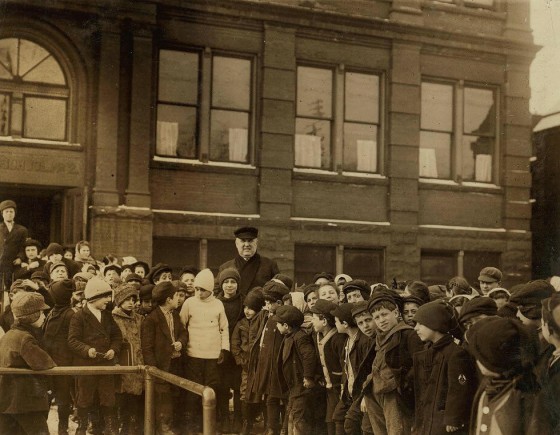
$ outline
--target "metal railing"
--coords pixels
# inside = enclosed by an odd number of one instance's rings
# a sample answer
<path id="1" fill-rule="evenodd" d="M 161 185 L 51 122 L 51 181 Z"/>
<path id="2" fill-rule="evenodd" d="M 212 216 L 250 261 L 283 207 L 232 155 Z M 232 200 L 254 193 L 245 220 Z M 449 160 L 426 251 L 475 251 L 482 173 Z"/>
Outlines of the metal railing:
<path id="1" fill-rule="evenodd" d="M 0 368 L 0 375 L 37 375 L 60 376 L 108 375 L 131 374 L 144 374 L 145 401 L 144 430 L 144 435 L 156 435 L 155 427 L 156 423 L 155 414 L 155 380 L 160 379 L 185 390 L 201 396 L 203 413 L 203 435 L 216 435 L 216 398 L 214 390 L 207 386 L 203 386 L 194 382 L 169 373 L 151 366 L 141 365 L 139 366 L 79 366 L 65 367 L 61 366 L 46 370 L 35 370 L 19 368 Z"/>

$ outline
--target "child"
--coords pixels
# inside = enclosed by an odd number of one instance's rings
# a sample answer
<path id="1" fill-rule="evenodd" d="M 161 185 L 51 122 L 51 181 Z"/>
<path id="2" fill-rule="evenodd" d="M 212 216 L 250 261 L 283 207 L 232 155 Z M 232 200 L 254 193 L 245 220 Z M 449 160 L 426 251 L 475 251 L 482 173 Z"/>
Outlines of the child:
<path id="1" fill-rule="evenodd" d="M 50 277 L 51 283 L 63 280 L 69 278 L 68 271 L 67 267 L 65 263 L 61 261 L 58 261 L 51 264 L 49 271 L 49 275 Z"/>
<path id="2" fill-rule="evenodd" d="M 372 314 L 377 327 L 376 346 L 376 353 L 372 366 L 372 387 L 365 391 L 363 403 L 368 415 L 373 431 L 377 435 L 394 435 L 409 434 L 411 430 L 413 413 L 413 387 L 411 379 L 412 369 L 412 355 L 423 348 L 422 343 L 411 327 L 400 320 L 400 313 L 397 299 L 387 291 L 382 291 L 375 294 L 369 303 L 368 309 Z"/>
<path id="3" fill-rule="evenodd" d="M 319 285 L 315 284 L 310 284 L 304 287 L 304 299 L 309 309 L 312 309 L 318 299 L 318 291 L 320 287 Z"/>
<path id="4" fill-rule="evenodd" d="M 141 327 L 141 335 L 142 353 L 145 364 L 150 365 L 179 376 L 185 375 L 182 356 L 187 345 L 188 336 L 185 328 L 179 316 L 176 312 L 178 301 L 176 289 L 171 282 L 165 281 L 153 287 L 152 299 L 156 307 L 145 317 Z M 156 417 L 158 424 L 158 429 L 165 434 L 172 430 L 174 409 L 173 408 L 173 401 L 180 396 L 178 388 L 173 387 L 164 381 L 156 382 Z"/>
<path id="5" fill-rule="evenodd" d="M 173 280 L 172 282 L 176 289 L 178 297 L 178 306 L 177 310 L 179 314 L 181 309 L 181 308 L 187 297 L 187 293 L 188 289 L 186 284 L 184 282 L 177 280 Z"/>
<path id="6" fill-rule="evenodd" d="M 44 310 L 49 308 L 40 294 L 29 292 L 20 292 L 13 299 L 12 306 L 15 322 L 13 326 L 0 340 L 0 368 L 22 368 L 36 370 L 45 370 L 57 366 L 48 353 L 40 347 L 40 331 L 45 319 Z M 48 435 L 47 417 L 50 406 L 48 395 L 48 388 L 46 380 L 34 375 L 29 376 L 0 375 L 0 434 L 13 434 L 22 433 L 37 435 Z"/>
<path id="7" fill-rule="evenodd" d="M 203 269 L 195 278 L 195 296 L 186 300 L 181 310 L 180 316 L 183 324 L 187 329 L 189 337 L 185 369 L 185 377 L 203 385 L 208 385 L 218 392 L 217 403 L 221 400 L 219 396 L 221 383 L 219 365 L 222 364 L 230 348 L 229 343 L 229 331 L 228 322 L 223 303 L 214 297 L 213 293 L 214 285 L 214 277 L 210 269 Z M 200 407 L 199 398 L 193 394 L 189 394 L 191 415 L 195 428 L 201 426 L 200 416 L 202 412 L 197 412 Z"/>
<path id="8" fill-rule="evenodd" d="M 194 284 L 194 280 L 199 271 L 199 269 L 192 265 L 188 265 L 181 270 L 179 275 L 179 279 L 186 284 L 187 288 L 187 298 L 194 296 L 195 291 Z"/>
<path id="9" fill-rule="evenodd" d="M 113 318 L 121 330 L 124 342 L 119 357 L 120 365 L 132 366 L 143 365 L 143 361 L 141 341 L 141 325 L 143 317 L 134 311 L 138 298 L 138 290 L 130 284 L 121 284 L 115 290 L 114 303 L 115 307 L 112 312 Z M 142 415 L 142 406 L 143 378 L 141 374 L 128 374 L 121 375 L 117 390 L 120 407 L 121 434 L 133 434 L 139 433 Z"/>
<path id="10" fill-rule="evenodd" d="M 162 263 L 158 263 L 157 265 L 153 266 L 149 273 L 147 277 L 151 284 L 155 285 L 162 281 L 172 281 L 172 270 L 170 266 L 166 264 Z"/>
<path id="11" fill-rule="evenodd" d="M 108 283 L 98 278 L 93 278 L 87 283 L 84 294 L 86 302 L 85 306 L 73 315 L 70 321 L 68 337 L 68 345 L 74 355 L 74 364 L 79 366 L 112 365 L 117 364 L 116 357 L 122 346 L 122 335 L 119 328 L 106 308 L 111 300 L 112 290 Z M 88 412 L 97 397 L 100 403 L 105 425 L 105 433 L 113 434 L 118 432 L 115 416 L 115 391 L 114 376 L 110 375 L 95 376 L 79 376 L 76 380 L 77 391 L 76 404 L 78 411 L 78 427 L 75 435 L 86 435 L 88 420 Z"/>
<path id="12" fill-rule="evenodd" d="M 476 373 L 473 362 L 469 354 L 461 347 L 455 343 L 450 331 L 457 329 L 457 320 L 453 307 L 442 301 L 434 301 L 421 306 L 415 316 L 416 325 L 414 329 L 422 341 L 429 344 L 426 349 L 413 355 L 415 402 L 415 434 L 422 435 L 430 435 L 451 433 L 467 435 L 470 412 L 473 396 L 477 386 Z"/>
<path id="13" fill-rule="evenodd" d="M 328 282 L 321 285 L 318 290 L 318 299 L 322 299 L 330 301 L 338 305 L 340 303 L 339 294 L 338 290 L 335 283 Z"/>
<path id="14" fill-rule="evenodd" d="M 411 296 L 419 299 L 423 302 L 419 305 L 430 302 L 430 292 L 428 286 L 424 282 L 420 281 L 412 281 L 406 285 L 405 289 L 402 296 L 407 297 Z"/>
<path id="15" fill-rule="evenodd" d="M 240 395 L 243 424 L 241 431 L 241 435 L 249 435 L 253 425 L 254 418 L 246 401 L 247 379 L 250 345 L 250 332 L 251 326 L 256 315 L 260 313 L 265 304 L 264 297 L 262 290 L 257 288 L 250 291 L 245 298 L 244 302 L 244 318 L 237 322 L 232 335 L 231 342 L 231 351 L 237 365 L 242 368 L 240 390 Z"/>
<path id="16" fill-rule="evenodd" d="M 370 289 L 368 285 L 365 281 L 361 280 L 354 280 L 348 282 L 343 286 L 342 290 L 345 295 L 346 299 L 348 303 L 355 303 L 368 300 L 369 298 Z"/>
<path id="17" fill-rule="evenodd" d="M 426 302 L 421 299 L 415 296 L 405 296 L 403 299 L 404 304 L 403 307 L 403 311 L 402 316 L 405 323 L 414 328 L 415 324 L 414 317 L 420 306 L 421 306 Z"/>
<path id="18" fill-rule="evenodd" d="M 140 306 L 137 313 L 145 317 L 155 308 L 155 306 L 152 301 L 152 291 L 155 286 L 152 284 L 146 284 L 141 286 L 139 290 Z"/>
<path id="19" fill-rule="evenodd" d="M 276 311 L 277 322 L 276 326 L 279 332 L 285 337 L 281 346 L 279 354 L 279 368 L 280 382 L 284 391 L 288 389 L 288 402 L 286 412 L 288 423 L 288 433 L 295 435 L 307 435 L 309 428 L 309 421 L 307 417 L 309 409 L 313 404 L 308 401 L 310 390 L 315 386 L 316 356 L 315 351 L 311 337 L 299 328 L 304 320 L 303 312 L 292 306 L 281 306 Z"/>
<path id="20" fill-rule="evenodd" d="M 459 320 L 461 326 L 465 331 L 467 330 L 478 321 L 489 316 L 495 316 L 497 313 L 497 306 L 493 299 L 489 297 L 476 297 L 464 303 Z"/>
<path id="21" fill-rule="evenodd" d="M 506 306 L 509 301 L 511 294 L 507 289 L 498 287 L 489 291 L 486 296 L 492 298 L 495 302 L 499 310 L 500 309 Z"/>
<path id="22" fill-rule="evenodd" d="M 231 354 L 228 354 L 220 366 L 222 391 L 220 395 L 219 414 L 223 416 L 222 421 L 222 432 L 226 433 L 233 432 L 238 433 L 241 428 L 242 419 L 241 412 L 240 392 L 241 376 L 241 367 L 236 364 Z M 221 294 L 218 298 L 223 304 L 228 322 L 229 336 L 230 342 L 235 327 L 237 323 L 243 316 L 244 311 L 243 304 L 243 300 L 241 294 L 237 291 L 240 280 L 240 276 L 237 270 L 233 268 L 226 268 L 219 273 L 218 281 L 220 286 Z M 233 390 L 233 413 L 234 419 L 232 428 L 229 416 L 229 400 L 230 390 Z"/>
<path id="23" fill-rule="evenodd" d="M 515 319 L 506 319 L 498 317 L 490 317 L 481 320 L 471 327 L 467 333 L 468 348 L 471 354 L 476 358 L 477 364 L 482 373 L 486 377 L 479 387 L 474 401 L 470 427 L 471 434 L 481 435 L 486 434 L 535 434 L 531 415 L 538 387 L 533 371 L 536 351 L 536 343 L 531 336 L 530 330 Z"/>
<path id="24" fill-rule="evenodd" d="M 84 264 L 88 264 L 95 265 L 96 261 L 91 255 L 91 250 L 90 245 L 88 241 L 83 240 L 76 243 L 75 250 L 74 261 L 77 262 L 81 269 Z"/>

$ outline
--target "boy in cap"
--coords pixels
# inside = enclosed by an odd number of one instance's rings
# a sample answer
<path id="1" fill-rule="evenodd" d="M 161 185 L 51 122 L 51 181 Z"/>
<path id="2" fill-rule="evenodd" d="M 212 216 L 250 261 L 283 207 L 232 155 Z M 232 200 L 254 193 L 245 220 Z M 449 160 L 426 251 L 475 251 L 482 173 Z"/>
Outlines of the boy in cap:
<path id="1" fill-rule="evenodd" d="M 168 265 L 163 263 L 159 263 L 153 267 L 148 275 L 148 278 L 152 284 L 156 285 L 160 282 L 165 281 L 172 281 L 172 268 Z"/>
<path id="2" fill-rule="evenodd" d="M 237 365 L 242 368 L 240 390 L 240 395 L 243 424 L 241 431 L 241 435 L 249 435 L 253 426 L 254 416 L 251 411 L 251 407 L 246 403 L 246 397 L 249 355 L 251 341 L 250 332 L 252 328 L 252 324 L 257 314 L 260 313 L 265 304 L 264 297 L 261 288 L 257 288 L 250 291 L 245 298 L 243 302 L 244 306 L 244 317 L 236 323 L 231 339 L 231 351 Z"/>
<path id="3" fill-rule="evenodd" d="M 228 320 L 225 311 L 223 303 L 214 296 L 214 277 L 210 269 L 204 269 L 195 276 L 195 296 L 186 300 L 181 310 L 180 317 L 188 332 L 189 338 L 186 351 L 185 377 L 203 385 L 208 385 L 218 392 L 217 403 L 222 400 L 219 396 L 221 383 L 219 366 L 223 363 L 230 349 Z M 200 426 L 200 412 L 195 411 L 199 409 L 200 405 L 197 395 L 189 394 L 190 402 L 191 417 L 196 428 Z M 220 415 L 222 422 L 228 417 L 224 415 Z"/>
<path id="4" fill-rule="evenodd" d="M 366 281 L 360 280 L 354 280 L 348 282 L 342 287 L 342 291 L 344 294 L 348 303 L 355 303 L 363 301 L 367 301 L 369 299 L 370 289 Z"/>
<path id="5" fill-rule="evenodd" d="M 318 299 L 318 291 L 320 287 L 318 284 L 310 284 L 306 286 L 305 286 L 303 290 L 304 294 L 304 301 L 306 302 L 309 309 L 313 308 Z"/>
<path id="6" fill-rule="evenodd" d="M 363 406 L 367 411 L 373 431 L 377 435 L 389 434 L 394 435 L 409 434 L 411 430 L 414 407 L 413 402 L 414 398 L 412 378 L 412 355 L 423 348 L 423 344 L 412 328 L 401 320 L 399 304 L 403 301 L 388 290 L 376 293 L 370 301 L 368 307 L 373 317 L 377 327 L 376 344 L 376 353 L 372 366 L 372 388 L 365 391 Z"/>
<path id="7" fill-rule="evenodd" d="M 61 261 L 56 261 L 51 264 L 49 270 L 49 274 L 51 282 L 52 283 L 59 281 L 64 280 L 69 278 L 68 271 L 67 267 L 65 263 Z"/>
<path id="8" fill-rule="evenodd" d="M 199 273 L 199 269 L 191 265 L 187 265 L 181 270 L 179 275 L 179 279 L 186 284 L 187 288 L 187 298 L 194 296 L 195 291 L 194 282 L 195 276 Z"/>
<path id="9" fill-rule="evenodd" d="M 459 319 L 459 322 L 463 330 L 467 330 L 478 321 L 484 318 L 497 315 L 497 306 L 493 299 L 489 297 L 476 297 L 470 300 L 469 300 L 463 305 Z"/>
<path id="10" fill-rule="evenodd" d="M 122 334 L 111 313 L 106 310 L 107 306 L 111 301 L 112 289 L 106 281 L 93 277 L 86 285 L 84 294 L 86 302 L 85 306 L 73 315 L 70 321 L 68 340 L 69 347 L 74 354 L 74 364 L 79 366 L 112 365 L 117 363 L 116 357 L 122 347 Z M 76 399 L 76 405 L 78 409 L 78 427 L 76 431 L 76 435 L 85 435 L 87 428 L 89 409 L 94 405 L 96 396 L 100 403 L 105 426 L 105 433 L 110 435 L 118 433 L 115 415 L 115 381 L 113 375 L 103 375 L 101 376 L 79 376 L 76 381 L 77 390 Z"/>
<path id="11" fill-rule="evenodd" d="M 108 264 L 103 269 L 103 277 L 109 284 L 113 289 L 121 283 L 120 277 L 121 271 L 121 267 L 117 264 Z"/>
<path id="12" fill-rule="evenodd" d="M 502 272 L 498 269 L 494 267 L 484 267 L 480 272 L 478 279 L 481 291 L 485 296 L 491 290 L 498 287 L 501 287 L 501 281 L 503 276 Z"/>
<path id="13" fill-rule="evenodd" d="M 140 287 L 139 292 L 140 306 L 138 309 L 139 314 L 145 317 L 156 307 L 152 300 L 152 291 L 155 286 L 152 284 L 145 284 Z"/>
<path id="14" fill-rule="evenodd" d="M 424 282 L 420 281 L 412 281 L 406 285 L 405 289 L 402 295 L 404 297 L 414 297 L 422 301 L 421 305 L 425 303 L 430 302 L 430 292 L 428 286 Z"/>
<path id="15" fill-rule="evenodd" d="M 13 328 L 0 338 L 0 368 L 20 368 L 36 370 L 45 370 L 57 366 L 48 353 L 40 347 L 40 331 L 45 319 L 43 310 L 48 308 L 40 294 L 29 292 L 21 292 L 14 297 L 12 304 L 15 321 Z M 47 417 L 50 406 L 48 395 L 48 384 L 45 379 L 34 375 L 28 376 L 0 375 L 0 434 L 11 434 L 22 433 L 37 435 L 48 435 Z"/>
<path id="16" fill-rule="evenodd" d="M 16 203 L 11 200 L 5 200 L 0 203 L 0 211 L 3 221 L 0 225 L 0 290 L 7 291 L 12 283 L 12 275 L 14 266 L 20 265 L 21 259 L 17 257 L 23 250 L 25 241 L 28 236 L 28 230 L 23 226 L 15 223 L 16 208 Z"/>
<path id="17" fill-rule="evenodd" d="M 318 299 L 322 299 L 330 301 L 338 305 L 340 302 L 340 295 L 337 286 L 332 282 L 327 282 L 325 283 L 319 284 L 319 288 L 317 293 L 318 295 Z"/>
<path id="18" fill-rule="evenodd" d="M 415 316 L 416 325 L 414 329 L 421 340 L 427 344 L 427 349 L 413 354 L 415 404 L 415 434 L 422 435 L 437 435 L 446 433 L 467 434 L 471 406 L 477 384 L 475 367 L 471 358 L 467 351 L 455 343 L 450 331 L 457 330 L 457 321 L 455 311 L 449 304 L 441 300 L 428 303 L 420 307 Z"/>
<path id="19" fill-rule="evenodd" d="M 316 365 L 316 355 L 311 337 L 300 329 L 304 319 L 303 313 L 295 307 L 287 305 L 278 308 L 275 315 L 277 319 L 276 328 L 285 337 L 282 343 L 278 357 L 280 381 L 284 391 L 288 389 L 288 401 L 286 411 L 286 416 L 288 423 L 288 433 L 295 435 L 306 435 L 310 427 L 308 416 L 309 412 L 308 408 L 312 405 L 309 401 L 311 390 L 315 385 Z"/>
<path id="20" fill-rule="evenodd" d="M 44 272 L 50 274 L 51 265 L 56 262 L 62 261 L 66 266 L 67 272 L 67 276 L 71 277 L 78 273 L 81 269 L 80 265 L 73 260 L 63 257 L 64 248 L 60 244 L 52 242 L 54 243 L 50 243 L 46 249 L 45 253 L 47 261 L 44 267 Z"/>
<path id="21" fill-rule="evenodd" d="M 404 322 L 413 328 L 415 325 L 414 317 L 420 306 L 424 305 L 425 301 L 416 296 L 409 295 L 403 297 L 403 308 L 402 317 Z"/>
<path id="22" fill-rule="evenodd" d="M 145 317 L 141 327 L 141 341 L 144 363 L 179 376 L 184 376 L 184 361 L 182 357 L 188 342 L 188 335 L 183 323 L 176 311 L 178 303 L 178 297 L 176 293 L 176 289 L 170 281 L 163 281 L 153 287 L 151 300 L 155 303 L 153 310 Z M 174 410 L 173 401 L 180 396 L 178 389 L 163 381 L 156 381 L 156 413 L 158 424 L 158 429 L 163 433 L 172 430 Z"/>

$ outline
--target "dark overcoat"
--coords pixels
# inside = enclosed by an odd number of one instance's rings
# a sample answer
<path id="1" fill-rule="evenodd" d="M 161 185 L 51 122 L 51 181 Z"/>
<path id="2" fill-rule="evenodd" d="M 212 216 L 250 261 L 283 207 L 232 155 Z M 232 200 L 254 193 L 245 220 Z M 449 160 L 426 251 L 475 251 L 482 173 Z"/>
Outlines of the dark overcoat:
<path id="1" fill-rule="evenodd" d="M 21 265 L 15 266 L 13 271 L 14 279 L 30 279 L 32 274 L 37 271 L 43 271 L 46 261 L 38 258 L 37 258 L 31 263 L 38 263 L 37 267 L 21 267 Z M 28 262 L 24 259 L 24 263 Z"/>
<path id="2" fill-rule="evenodd" d="M 348 337 L 347 335 L 336 332 L 327 342 L 324 347 L 325 362 L 333 388 L 338 389 L 341 385 L 343 370 L 343 364 L 345 344 Z M 316 333 L 312 335 L 315 346 L 318 363 L 317 373 L 318 372 L 322 378 L 324 376 L 318 349 L 318 337 Z"/>
<path id="3" fill-rule="evenodd" d="M 536 428 L 536 434 L 545 435 L 560 434 L 560 360 L 556 360 L 548 369 L 540 380 L 541 389 L 535 400 L 535 404 L 533 413 L 532 426 Z"/>
<path id="4" fill-rule="evenodd" d="M 417 435 L 446 435 L 446 425 L 463 428 L 453 433 L 460 435 L 467 433 L 473 397 L 477 388 L 477 377 L 474 362 L 469 354 L 462 348 L 454 342 L 451 335 L 445 335 L 433 345 L 429 345 L 426 349 L 417 353 L 413 357 L 414 362 L 415 402 L 415 430 Z"/>
<path id="5" fill-rule="evenodd" d="M 48 412 L 50 406 L 48 396 L 48 383 L 44 376 L 28 375 L 24 376 L 10 375 L 0 375 L 0 413 L 9 414 L 17 414 L 33 412 Z M 57 365 L 46 351 L 41 348 L 37 334 L 32 327 L 15 324 L 0 340 L 0 367 L 7 368 L 25 368 L 35 370 L 47 370 Z"/>
<path id="6" fill-rule="evenodd" d="M 289 397 L 297 397 L 312 391 L 303 387 L 304 378 L 314 380 L 316 375 L 317 365 L 317 357 L 314 345 L 311 337 L 300 329 L 298 329 L 285 337 L 281 345 L 278 356 L 278 374 L 281 387 L 284 394 L 289 393 Z"/>
<path id="7" fill-rule="evenodd" d="M 69 345 L 68 338 L 71 320 L 75 312 L 69 304 L 67 307 L 56 307 L 50 311 L 45 322 L 44 329 L 44 347 L 58 365 L 63 366 L 69 366 L 73 365 L 74 354 Z"/>
<path id="8" fill-rule="evenodd" d="M 11 274 L 14 268 L 13 262 L 23 250 L 25 241 L 28 236 L 28 230 L 24 226 L 14 223 L 12 230 L 9 232 L 6 225 L 3 221 L 0 225 L 0 274 Z"/>
<path id="9" fill-rule="evenodd" d="M 227 268 L 232 268 L 237 269 L 240 275 L 241 279 L 239 284 L 238 291 L 244 297 L 252 288 L 263 285 L 277 274 L 280 272 L 276 262 L 266 257 L 261 256 L 257 253 L 247 261 L 238 255 L 233 259 L 222 264 L 219 269 L 220 272 Z"/>
<path id="10" fill-rule="evenodd" d="M 374 343 L 371 339 L 360 331 L 349 353 L 350 362 L 355 374 L 355 383 L 357 379 L 356 376 L 358 374 L 360 366 L 370 348 Z M 347 373 L 343 371 L 341 380 L 343 389 L 343 394 L 346 399 L 349 400 L 353 398 L 351 395 L 352 392 L 348 391 L 348 384 Z M 343 349 L 342 357 L 343 359 L 343 368 L 345 363 L 345 349 Z M 354 382 L 353 389 L 357 386 Z M 370 370 L 371 372 L 371 365 Z"/>

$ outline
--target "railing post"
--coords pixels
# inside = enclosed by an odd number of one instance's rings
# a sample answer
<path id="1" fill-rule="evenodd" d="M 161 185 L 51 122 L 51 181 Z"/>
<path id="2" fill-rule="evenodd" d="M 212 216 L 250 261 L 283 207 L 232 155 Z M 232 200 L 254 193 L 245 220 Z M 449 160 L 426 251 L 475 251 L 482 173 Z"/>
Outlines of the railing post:
<path id="1" fill-rule="evenodd" d="M 216 431 L 216 397 L 215 393 L 213 389 L 209 387 L 205 387 L 202 394 L 203 420 L 203 435 L 215 435 Z"/>
<path id="2" fill-rule="evenodd" d="M 144 435 L 155 435 L 155 403 L 154 399 L 155 393 L 154 377 L 152 375 L 149 371 L 149 367 L 147 365 L 144 370 L 144 381 L 145 399 L 144 422 Z"/>

